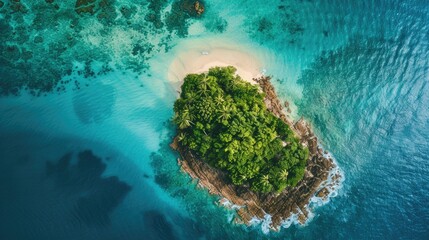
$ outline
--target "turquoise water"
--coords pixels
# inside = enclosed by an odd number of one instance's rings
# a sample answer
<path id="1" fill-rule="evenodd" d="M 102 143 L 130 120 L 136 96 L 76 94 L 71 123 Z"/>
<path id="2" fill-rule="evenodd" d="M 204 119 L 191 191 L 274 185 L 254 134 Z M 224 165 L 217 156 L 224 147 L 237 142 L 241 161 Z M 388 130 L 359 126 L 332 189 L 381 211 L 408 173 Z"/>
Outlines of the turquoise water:
<path id="1" fill-rule="evenodd" d="M 108 1 L 92 15 L 79 16 L 74 10 L 75 1 L 34 2 L 21 0 L 22 5 L 6 1 L 0 12 L 0 91 L 0 239 L 352 239 L 429 239 L 429 233 L 429 107 L 429 5 L 427 1 L 380 0 L 376 1 L 229 1 L 206 1 L 206 13 L 202 18 L 185 20 L 179 13 L 175 21 L 168 21 L 169 12 L 175 10 L 170 1 Z M 175 130 L 170 121 L 177 85 L 168 80 L 168 68 L 180 51 L 180 47 L 189 43 L 211 44 L 222 40 L 230 42 L 232 47 L 243 46 L 262 60 L 267 74 L 274 75 L 274 84 L 281 98 L 292 102 L 293 117 L 303 116 L 312 124 L 324 147 L 334 155 L 346 178 L 336 196 L 325 205 L 313 208 L 313 217 L 303 226 L 293 224 L 277 233 L 264 233 L 264 224 L 247 227 L 233 224 L 233 212 L 216 205 L 217 199 L 195 185 L 177 166 L 177 156 L 168 146 Z"/>

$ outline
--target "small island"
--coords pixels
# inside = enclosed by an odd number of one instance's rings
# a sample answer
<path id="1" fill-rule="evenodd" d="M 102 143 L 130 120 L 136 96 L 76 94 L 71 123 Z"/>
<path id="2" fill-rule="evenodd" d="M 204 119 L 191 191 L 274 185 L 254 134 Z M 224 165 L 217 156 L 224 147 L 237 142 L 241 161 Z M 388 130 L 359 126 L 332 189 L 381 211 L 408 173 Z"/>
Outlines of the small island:
<path id="1" fill-rule="evenodd" d="M 339 173 L 334 173 L 335 164 L 318 146 L 317 140 L 310 128 L 302 119 L 295 124 L 283 114 L 283 109 L 267 76 L 254 79 L 257 85 L 242 80 L 233 66 L 212 68 L 206 73 L 187 75 L 181 88 L 181 93 L 174 106 L 175 115 L 173 120 L 177 125 L 177 135 L 172 145 L 181 155 L 179 162 L 183 170 L 199 181 L 199 185 L 208 189 L 210 193 L 218 195 L 231 204 L 239 206 L 237 222 L 249 223 L 253 218 L 263 219 L 267 213 L 272 216 L 271 228 L 276 229 L 293 214 L 297 214 L 299 222 L 304 223 L 308 216 L 307 206 L 312 196 L 327 197 L 340 177 Z"/>

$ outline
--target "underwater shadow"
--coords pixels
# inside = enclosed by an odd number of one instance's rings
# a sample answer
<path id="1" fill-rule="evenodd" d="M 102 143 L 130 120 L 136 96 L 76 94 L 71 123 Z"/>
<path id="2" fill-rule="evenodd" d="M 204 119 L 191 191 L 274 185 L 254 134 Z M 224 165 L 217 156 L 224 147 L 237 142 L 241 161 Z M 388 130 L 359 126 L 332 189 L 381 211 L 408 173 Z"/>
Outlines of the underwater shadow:
<path id="1" fill-rule="evenodd" d="M 105 226 L 110 224 L 110 215 L 116 207 L 120 205 L 125 197 L 131 189 L 131 186 L 120 180 L 117 176 L 101 177 L 107 166 L 101 158 L 93 154 L 91 150 L 86 150 L 78 153 L 76 157 L 71 153 L 66 154 L 55 163 L 48 161 L 46 164 L 46 175 L 50 178 L 54 179 L 57 188 L 60 188 L 67 195 L 73 197 L 77 196 L 72 212 L 74 217 L 79 221 L 91 226 Z M 71 164 L 73 157 L 77 158 L 76 164 Z"/>

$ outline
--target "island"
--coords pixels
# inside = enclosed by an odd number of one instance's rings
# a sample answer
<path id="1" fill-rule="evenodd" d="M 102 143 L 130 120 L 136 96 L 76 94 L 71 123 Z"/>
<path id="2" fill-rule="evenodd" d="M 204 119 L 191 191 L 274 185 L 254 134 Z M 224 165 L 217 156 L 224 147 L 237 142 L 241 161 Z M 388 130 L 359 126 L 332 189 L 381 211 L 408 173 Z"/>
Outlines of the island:
<path id="1" fill-rule="evenodd" d="M 302 119 L 295 123 L 284 114 L 283 108 L 267 75 L 253 80 L 255 84 L 245 81 L 238 76 L 234 67 L 211 67 L 207 73 L 189 74 L 185 77 L 180 94 L 174 105 L 174 122 L 177 126 L 177 135 L 171 145 L 180 155 L 179 163 L 182 170 L 198 181 L 200 186 L 221 197 L 221 202 L 236 206 L 237 214 L 236 222 L 249 224 L 252 219 L 263 219 L 268 213 L 271 217 L 271 228 L 277 230 L 285 220 L 295 215 L 300 223 L 304 223 L 308 217 L 308 204 L 313 196 L 326 199 L 339 181 L 341 177 L 333 160 L 328 153 L 319 147 L 318 140 L 314 135 L 309 125 Z"/>

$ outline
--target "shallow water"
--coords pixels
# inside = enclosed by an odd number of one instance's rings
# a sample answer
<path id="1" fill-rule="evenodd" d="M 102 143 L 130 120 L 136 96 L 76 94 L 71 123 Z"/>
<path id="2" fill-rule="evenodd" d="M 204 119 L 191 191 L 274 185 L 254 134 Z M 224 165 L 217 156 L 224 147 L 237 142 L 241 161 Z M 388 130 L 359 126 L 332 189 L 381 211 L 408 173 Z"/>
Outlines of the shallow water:
<path id="1" fill-rule="evenodd" d="M 188 21 L 189 29 L 179 24 L 158 29 L 144 18 L 156 8 L 143 1 L 108 1 L 111 7 L 98 11 L 115 15 L 108 19 L 77 15 L 74 11 L 75 1 L 58 2 L 59 10 L 43 1 L 37 3 L 21 0 L 28 11 L 12 13 L 9 1 L 0 10 L 1 27 L 0 89 L 10 95 L 0 97 L 0 239 L 267 239 L 429 239 L 429 233 L 429 140 L 429 6 L 426 1 L 381 0 L 377 1 L 229 1 L 206 1 L 206 12 L 203 18 Z M 168 68 L 180 51 L 180 46 L 199 40 L 209 43 L 223 40 L 244 47 L 261 60 L 267 73 L 274 76 L 274 84 L 281 98 L 292 102 L 293 118 L 303 116 L 311 122 L 324 147 L 332 152 L 345 175 L 345 180 L 336 197 L 327 204 L 313 209 L 313 218 L 304 226 L 291 225 L 277 233 L 263 234 L 263 226 L 245 227 L 232 223 L 233 212 L 215 205 L 216 198 L 197 188 L 178 168 L 175 154 L 168 145 L 175 131 L 170 122 L 177 85 L 169 83 Z M 31 88 L 45 88 L 59 80 L 52 93 L 31 94 Z M 14 96 L 20 83 L 29 83 L 30 90 L 20 90 L 19 96 Z M 170 10 L 169 2 L 164 2 L 161 15 Z"/>

